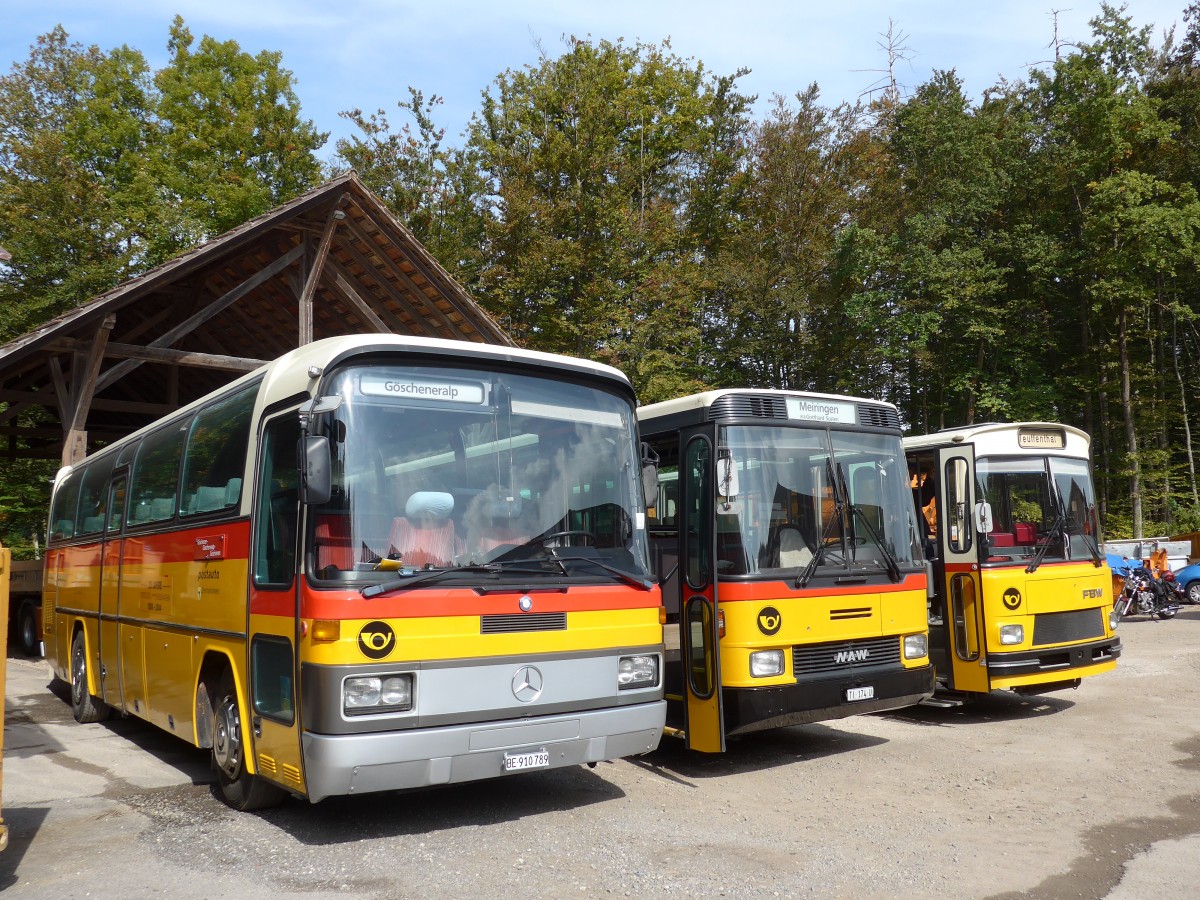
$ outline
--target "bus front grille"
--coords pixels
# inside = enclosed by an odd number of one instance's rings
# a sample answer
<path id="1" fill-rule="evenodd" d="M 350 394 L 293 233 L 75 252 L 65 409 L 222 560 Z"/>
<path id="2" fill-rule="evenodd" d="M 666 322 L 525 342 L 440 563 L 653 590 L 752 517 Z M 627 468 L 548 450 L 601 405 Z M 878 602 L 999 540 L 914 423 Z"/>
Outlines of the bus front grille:
<path id="1" fill-rule="evenodd" d="M 858 672 L 889 668 L 901 665 L 900 654 L 900 639 L 895 636 L 849 641 L 839 641 L 808 645 L 793 646 L 793 672 L 798 682 L 807 678 L 845 672 Z"/>
<path id="2" fill-rule="evenodd" d="M 1099 608 L 1035 615 L 1033 646 L 1041 646 L 1104 637 L 1103 611 Z"/>
<path id="3" fill-rule="evenodd" d="M 565 612 L 539 613 L 504 615 L 486 615 L 481 617 L 481 634 L 494 634 L 545 631 L 565 630 L 567 626 Z"/>

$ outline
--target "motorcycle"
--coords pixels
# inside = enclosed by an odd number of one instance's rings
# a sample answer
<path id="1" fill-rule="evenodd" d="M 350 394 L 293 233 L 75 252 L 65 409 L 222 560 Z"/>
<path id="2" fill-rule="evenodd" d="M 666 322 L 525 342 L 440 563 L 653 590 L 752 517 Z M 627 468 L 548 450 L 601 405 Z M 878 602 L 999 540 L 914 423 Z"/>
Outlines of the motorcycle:
<path id="1" fill-rule="evenodd" d="M 1179 603 L 1173 589 L 1157 579 L 1141 564 L 1131 560 L 1124 573 L 1124 586 L 1114 604 L 1114 609 L 1121 618 L 1140 614 L 1155 617 L 1164 620 L 1174 618 L 1179 608 Z"/>

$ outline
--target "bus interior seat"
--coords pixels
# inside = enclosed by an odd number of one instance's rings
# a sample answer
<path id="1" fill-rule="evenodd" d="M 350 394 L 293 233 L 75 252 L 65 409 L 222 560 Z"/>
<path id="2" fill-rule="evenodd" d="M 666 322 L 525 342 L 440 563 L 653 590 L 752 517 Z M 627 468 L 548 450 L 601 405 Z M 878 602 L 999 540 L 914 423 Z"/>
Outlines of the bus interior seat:
<path id="1" fill-rule="evenodd" d="M 454 522 L 451 517 L 455 504 L 451 493 L 436 491 L 417 491 L 410 496 L 405 505 L 405 516 L 393 519 L 389 537 L 389 555 L 398 554 L 405 565 L 419 568 L 426 565 L 443 566 L 451 565 L 459 551 L 458 541 Z"/>
<path id="2" fill-rule="evenodd" d="M 993 547 L 1011 547 L 1015 545 L 1015 537 L 1013 533 L 1009 532 L 991 532 L 989 538 Z"/>
<path id="3" fill-rule="evenodd" d="M 796 568 L 805 566 L 811 561 L 813 554 L 799 529 L 793 526 L 783 526 L 778 529 L 778 545 L 779 567 L 786 568 Z"/>
<path id="4" fill-rule="evenodd" d="M 217 486 L 201 485 L 191 497 L 186 506 L 186 513 L 200 513 L 222 509 L 225 505 L 226 486 Z"/>
<path id="5" fill-rule="evenodd" d="M 102 530 L 104 525 L 104 515 L 85 517 L 82 521 L 81 533 L 87 533 L 98 532 Z"/>
<path id="6" fill-rule="evenodd" d="M 316 552 L 316 567 L 318 571 L 331 567 L 343 570 L 353 569 L 355 561 L 351 545 L 350 520 L 348 515 L 340 514 L 318 514 L 314 532 L 314 544 Z"/>

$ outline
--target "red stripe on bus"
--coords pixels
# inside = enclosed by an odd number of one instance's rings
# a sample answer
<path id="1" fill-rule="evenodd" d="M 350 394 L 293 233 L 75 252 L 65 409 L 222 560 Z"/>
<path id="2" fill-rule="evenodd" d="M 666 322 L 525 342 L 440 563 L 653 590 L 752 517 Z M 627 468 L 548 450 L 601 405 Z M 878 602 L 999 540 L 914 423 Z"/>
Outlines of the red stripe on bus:
<path id="1" fill-rule="evenodd" d="M 876 585 L 843 585 L 795 590 L 792 582 L 777 581 L 740 583 L 721 582 L 719 588 L 719 602 L 760 601 L 793 597 L 797 598 L 812 597 L 845 596 L 907 592 L 915 590 L 926 590 L 926 579 L 924 573 L 913 573 L 905 576 L 900 583 Z"/>
<path id="2" fill-rule="evenodd" d="M 438 616 L 472 616 L 522 613 L 518 603 L 525 592 L 519 590 L 492 592 L 482 596 L 467 588 L 418 588 L 368 600 L 361 597 L 358 591 L 312 591 L 306 588 L 303 594 L 302 617 L 327 619 L 418 618 Z M 531 591 L 527 594 L 532 600 L 531 613 L 596 611 L 661 607 L 661 596 L 658 590 L 644 591 L 633 588 L 602 586 L 572 586 L 567 593 Z M 274 615 L 290 615 L 292 601 L 290 591 L 276 597 L 264 592 L 256 595 L 252 611 L 257 614 Z"/>

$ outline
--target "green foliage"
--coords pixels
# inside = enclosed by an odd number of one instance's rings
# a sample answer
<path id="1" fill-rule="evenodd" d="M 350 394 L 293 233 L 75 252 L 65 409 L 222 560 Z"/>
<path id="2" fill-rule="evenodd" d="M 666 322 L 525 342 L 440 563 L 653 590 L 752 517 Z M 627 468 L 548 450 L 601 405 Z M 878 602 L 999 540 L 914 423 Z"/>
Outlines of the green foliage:
<path id="1" fill-rule="evenodd" d="M 0 267 L 0 342 L 8 341 L 198 243 L 271 209 L 315 184 L 322 174 L 314 153 L 326 138 L 300 117 L 292 79 L 277 53 L 246 54 L 233 42 L 203 38 L 197 47 L 181 19 L 176 18 L 170 33 L 171 60 L 165 68 L 152 73 L 140 52 L 124 46 L 108 51 L 72 43 L 61 26 L 38 39 L 29 56 L 0 78 L 0 243 L 13 257 Z M 27 553 L 33 536 L 44 529 L 49 463 L 14 462 L 0 467 L 0 539 Z"/>

